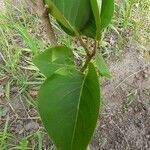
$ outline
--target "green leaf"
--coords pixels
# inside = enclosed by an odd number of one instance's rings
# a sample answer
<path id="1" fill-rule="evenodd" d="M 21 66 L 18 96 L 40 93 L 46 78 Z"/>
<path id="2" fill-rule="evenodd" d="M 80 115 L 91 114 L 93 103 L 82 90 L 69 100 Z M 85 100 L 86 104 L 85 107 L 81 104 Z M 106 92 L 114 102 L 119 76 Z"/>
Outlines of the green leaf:
<path id="1" fill-rule="evenodd" d="M 45 0 L 45 2 L 49 7 L 49 11 L 52 16 L 56 19 L 63 30 L 68 34 L 72 36 L 79 35 L 84 35 L 93 38 L 99 39 L 101 31 L 106 27 L 107 27 L 110 22 L 113 15 L 114 9 L 114 0 Z"/>
<path id="2" fill-rule="evenodd" d="M 51 48 L 50 48 L 43 52 L 39 55 L 34 58 L 33 61 L 34 63 L 39 69 L 47 78 L 51 76 L 53 73 L 61 68 L 67 68 L 72 67 L 70 68 L 74 67 L 74 60 L 73 62 L 74 58 L 73 53 L 71 49 L 64 46 L 59 46 Z"/>
<path id="3" fill-rule="evenodd" d="M 88 37 L 94 38 L 95 40 L 96 34 L 96 26 L 94 17 L 92 13 L 91 12 L 89 19 L 89 20 L 85 26 L 84 28 L 77 32 L 80 32 L 78 34 L 80 35 L 84 35 Z M 76 33 L 72 32 L 62 25 L 62 24 L 58 22 L 62 29 L 68 34 L 72 36 L 75 36 L 75 34 Z"/>
<path id="4" fill-rule="evenodd" d="M 54 74 L 48 79 L 44 83 L 41 88 L 38 95 L 38 109 L 44 125 L 50 137 L 56 145 L 57 149 L 66 150 L 86 150 L 91 138 L 95 128 L 99 112 L 100 100 L 100 93 L 98 77 L 95 69 L 92 63 L 89 66 L 88 73 L 85 75 L 75 70 L 70 70 L 66 71 L 60 70 Z"/>
<path id="5" fill-rule="evenodd" d="M 96 28 L 96 39 L 98 39 L 100 35 L 101 27 L 101 12 L 102 0 L 90 0 L 91 2 L 91 4 L 93 12 L 95 18 L 96 26 L 97 30 Z"/>
<path id="6" fill-rule="evenodd" d="M 55 0 L 45 0 L 45 2 L 49 7 L 50 13 L 54 16 L 57 21 L 61 23 L 61 24 L 72 32 L 76 32 L 75 33 L 81 30 L 86 24 L 88 22 L 91 10 L 91 9 L 90 5 L 89 0 Z"/>
<path id="7" fill-rule="evenodd" d="M 101 29 L 102 29 L 106 28 L 109 24 L 113 16 L 114 10 L 114 0 L 102 0 L 101 16 Z"/>
<path id="8" fill-rule="evenodd" d="M 91 4 L 92 11 L 94 11 L 90 14 L 90 18 L 87 24 L 86 25 L 81 31 L 82 34 L 90 37 L 93 38 L 99 39 L 101 35 L 102 30 L 107 27 L 111 20 L 114 12 L 114 0 L 90 0 Z"/>
<path id="9" fill-rule="evenodd" d="M 103 76 L 107 78 L 107 79 L 111 79 L 112 77 L 112 76 L 109 70 L 103 57 L 100 53 L 97 53 L 96 56 L 95 63 L 96 61 L 96 66 L 101 76 Z"/>
<path id="10" fill-rule="evenodd" d="M 84 28 L 84 30 L 83 28 L 80 32 L 81 35 L 85 35 L 92 38 L 95 38 L 97 33 L 96 32 L 96 27 L 97 29 L 95 22 L 94 16 L 92 13 L 88 22 Z"/>

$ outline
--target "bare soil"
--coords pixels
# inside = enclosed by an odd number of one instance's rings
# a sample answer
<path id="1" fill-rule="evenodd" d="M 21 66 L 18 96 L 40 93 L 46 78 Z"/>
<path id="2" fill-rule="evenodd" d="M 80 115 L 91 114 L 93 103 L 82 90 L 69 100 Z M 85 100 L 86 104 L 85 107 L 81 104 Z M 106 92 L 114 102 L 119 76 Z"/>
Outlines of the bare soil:
<path id="1" fill-rule="evenodd" d="M 126 51 L 122 56 L 121 60 L 116 60 L 111 58 L 109 63 L 111 71 L 113 75 L 113 81 L 102 81 L 102 111 L 99 120 L 96 132 L 92 141 L 92 146 L 91 146 L 93 150 L 150 150 L 150 60 L 144 59 L 138 49 L 135 45 L 129 45 L 130 49 L 126 50 Z"/>

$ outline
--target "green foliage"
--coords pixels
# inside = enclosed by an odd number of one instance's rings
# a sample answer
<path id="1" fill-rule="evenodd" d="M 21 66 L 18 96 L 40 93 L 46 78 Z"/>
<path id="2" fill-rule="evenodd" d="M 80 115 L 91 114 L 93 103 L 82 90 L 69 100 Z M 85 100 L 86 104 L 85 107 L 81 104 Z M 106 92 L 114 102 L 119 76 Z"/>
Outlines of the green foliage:
<path id="1" fill-rule="evenodd" d="M 90 9 L 90 5 L 89 1 L 85 0 L 66 0 L 45 0 L 46 4 L 48 4 L 50 12 L 61 24 L 71 31 L 76 33 L 76 32 L 81 30 L 85 25 L 88 21 L 90 14 L 91 10 Z"/>
<path id="2" fill-rule="evenodd" d="M 34 58 L 33 61 L 34 63 L 47 78 L 54 74 L 57 70 L 64 68 L 70 68 L 74 67 L 74 63 L 73 59 L 74 61 L 73 53 L 71 49 L 63 46 L 58 46 L 56 47 L 50 48 L 48 49 L 44 52 Z"/>
<path id="3" fill-rule="evenodd" d="M 96 1 L 98 0 L 89 0 L 91 1 L 91 5 L 95 19 L 97 31 L 96 32 L 96 38 L 99 38 L 100 34 L 99 34 L 101 30 L 101 14 L 102 0 Z"/>
<path id="4" fill-rule="evenodd" d="M 94 49 L 91 54 L 90 50 L 83 45 L 83 46 L 86 51 L 87 55 L 87 59 L 83 67 L 80 72 L 74 64 L 74 58 L 72 50 L 70 48 L 63 46 L 58 46 L 47 49 L 46 51 L 37 56 L 33 60 L 35 64 L 39 69 L 47 78 L 41 87 L 38 94 L 38 108 L 41 118 L 46 129 L 49 135 L 55 144 L 57 149 L 64 150 L 86 150 L 94 131 L 99 113 L 100 101 L 100 92 L 99 81 L 96 70 L 98 69 L 101 75 L 106 77 L 110 79 L 111 77 L 110 73 L 108 69 L 102 56 L 97 54 L 96 57 L 96 67 L 90 62 L 95 54 L 97 46 L 97 40 L 100 39 L 102 30 L 107 27 L 111 20 L 113 14 L 114 8 L 114 1 L 112 0 L 105 1 L 105 0 L 60 0 L 45 0 L 45 2 L 48 6 L 49 13 L 56 19 L 64 31 L 70 35 L 77 35 L 75 36 L 85 35 L 89 37 L 95 38 Z M 81 42 L 82 44 L 85 42 Z"/>
<path id="5" fill-rule="evenodd" d="M 97 40 L 100 36 L 101 31 L 110 23 L 113 14 L 114 8 L 114 1 L 112 0 L 81 0 L 58 0 L 45 0 L 45 2 L 48 6 L 50 14 L 58 21 L 63 30 L 67 33 L 71 35 L 77 35 L 75 36 L 84 35 L 94 38 L 97 38 Z"/>
<path id="6" fill-rule="evenodd" d="M 38 99 L 38 106 L 40 115 L 46 128 L 48 133 L 56 145 L 58 149 L 71 150 L 82 150 L 86 149 L 95 128 L 97 119 L 99 112 L 100 99 L 98 78 L 94 66 L 90 63 L 88 71 L 85 75 L 81 73 L 74 69 L 61 69 L 54 74 L 49 78 L 48 78 L 42 86 L 39 92 Z"/>
<path id="7" fill-rule="evenodd" d="M 106 77 L 107 79 L 111 79 L 112 77 L 110 72 L 105 61 L 103 57 L 100 53 L 97 53 L 96 56 L 95 63 L 100 75 Z"/>
<path id="8" fill-rule="evenodd" d="M 101 28 L 103 29 L 107 27 L 111 20 L 113 16 L 114 8 L 114 0 L 102 0 L 102 4 L 101 15 Z"/>
<path id="9" fill-rule="evenodd" d="M 110 22 L 113 15 L 114 9 L 114 0 L 89 0 L 91 1 L 91 5 L 93 12 L 95 20 L 96 28 L 97 28 L 96 32 L 96 36 L 98 40 L 100 36 L 100 34 L 104 28 L 106 28 Z"/>

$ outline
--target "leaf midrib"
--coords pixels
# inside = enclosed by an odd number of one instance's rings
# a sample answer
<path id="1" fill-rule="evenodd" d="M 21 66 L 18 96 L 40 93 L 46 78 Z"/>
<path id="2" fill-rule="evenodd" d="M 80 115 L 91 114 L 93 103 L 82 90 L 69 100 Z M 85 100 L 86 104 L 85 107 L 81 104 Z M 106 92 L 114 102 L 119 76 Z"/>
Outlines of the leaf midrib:
<path id="1" fill-rule="evenodd" d="M 79 101 L 77 107 L 77 111 L 76 115 L 75 124 L 72 137 L 71 144 L 71 150 L 72 150 L 73 143 L 75 135 L 77 122 L 79 113 L 80 105 L 82 95 L 83 89 L 87 75 L 87 73 L 83 80 L 83 82 L 81 86 L 81 89 L 79 97 Z"/>

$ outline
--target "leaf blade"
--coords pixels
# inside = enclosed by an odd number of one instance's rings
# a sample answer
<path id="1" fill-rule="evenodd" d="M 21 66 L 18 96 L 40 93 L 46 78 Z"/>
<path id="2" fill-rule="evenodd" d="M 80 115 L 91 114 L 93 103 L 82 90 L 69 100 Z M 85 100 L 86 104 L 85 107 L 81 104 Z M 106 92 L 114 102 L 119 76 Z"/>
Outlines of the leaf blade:
<path id="1" fill-rule="evenodd" d="M 73 57 L 74 59 L 74 57 L 71 49 L 64 46 L 58 46 L 56 47 L 50 48 L 45 51 L 37 56 L 35 57 L 34 57 L 33 61 L 34 63 L 39 69 L 47 78 L 51 76 L 54 72 L 61 68 L 72 67 L 70 68 L 74 67 Z"/>
<path id="2" fill-rule="evenodd" d="M 49 79 L 47 79 L 41 88 L 38 95 L 38 104 L 39 112 L 41 116 L 43 122 L 50 136 L 56 145 L 58 149 L 67 150 L 82 150 L 86 149 L 95 128 L 99 110 L 99 100 L 100 96 L 99 91 L 99 87 L 97 75 L 94 66 L 90 65 L 87 75 L 84 75 L 74 70 L 64 75 L 60 70 L 56 74 L 52 75 Z M 92 86 L 93 86 L 90 92 L 91 94 L 84 97 L 88 91 L 87 90 L 87 86 Z M 78 106 L 82 104 L 82 111 L 78 112 Z M 84 105 L 85 101 L 87 104 L 89 101 L 89 105 Z M 92 80 L 94 76 L 97 80 Z M 90 115 L 84 113 L 86 111 Z M 84 93 L 82 95 L 82 88 Z M 83 134 L 81 136 L 81 129 Z M 94 95 L 96 91 L 96 97 Z M 84 128 L 79 128 L 82 126 Z"/>
<path id="3" fill-rule="evenodd" d="M 114 0 L 102 0 L 102 4 L 101 17 L 101 27 L 102 29 L 106 28 L 109 24 L 113 16 L 114 10 Z"/>
<path id="4" fill-rule="evenodd" d="M 96 71 L 94 65 L 91 63 L 90 63 L 88 68 L 88 72 L 84 80 L 82 92 L 80 99 L 79 109 L 77 121 L 75 134 L 74 137 L 74 141 L 72 146 L 72 150 L 82 150 L 86 149 L 93 134 L 96 124 L 99 113 L 100 103 L 100 90 L 99 83 Z M 81 134 L 82 133 L 84 134 Z"/>
<path id="5" fill-rule="evenodd" d="M 98 53 L 96 54 L 95 63 L 97 68 L 101 76 L 103 76 L 107 78 L 107 79 L 111 79 L 112 77 L 112 76 L 109 70 L 105 61 L 103 57 L 100 53 Z"/>
<path id="6" fill-rule="evenodd" d="M 45 2 L 49 7 L 50 12 L 56 19 L 59 22 L 65 27 L 72 33 L 73 32 L 77 33 L 85 26 L 89 19 L 90 11 L 91 11 L 90 4 L 88 0 L 58 0 L 45 0 Z"/>
<path id="7" fill-rule="evenodd" d="M 97 40 L 100 36 L 101 26 L 101 14 L 102 0 L 90 0 L 92 9 L 93 11 L 94 16 L 96 24 L 96 29 L 97 27 L 96 32 L 96 38 Z"/>

